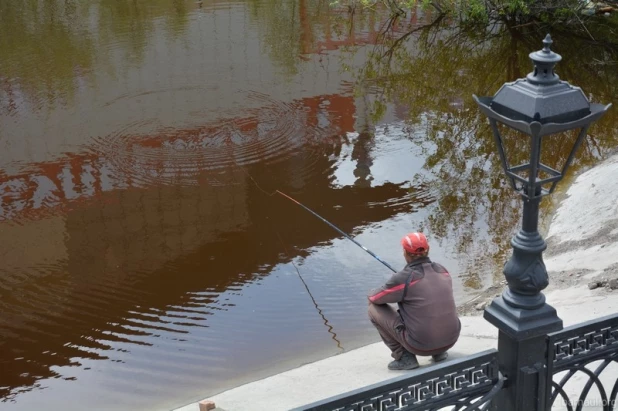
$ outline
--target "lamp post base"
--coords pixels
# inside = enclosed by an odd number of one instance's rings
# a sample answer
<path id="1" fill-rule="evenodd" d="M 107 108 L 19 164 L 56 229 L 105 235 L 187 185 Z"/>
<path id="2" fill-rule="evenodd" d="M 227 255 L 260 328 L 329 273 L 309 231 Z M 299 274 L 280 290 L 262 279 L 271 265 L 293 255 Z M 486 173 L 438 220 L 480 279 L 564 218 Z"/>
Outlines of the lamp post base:
<path id="1" fill-rule="evenodd" d="M 498 356 L 502 371 L 511 384 L 491 403 L 490 411 L 544 411 L 542 406 L 545 402 L 545 393 L 533 390 L 529 387 L 538 387 L 546 377 L 538 365 L 544 363 L 547 344 L 546 339 L 546 334 L 563 329 L 563 323 L 552 306 L 544 303 L 539 307 L 534 309 L 517 307 L 508 304 L 503 296 L 499 296 L 487 307 L 484 313 L 484 318 L 499 329 L 498 345 Z M 508 299 L 513 296 L 506 289 L 504 293 Z M 534 299 L 539 296 L 529 296 Z"/>
<path id="2" fill-rule="evenodd" d="M 499 296 L 493 300 L 491 304 L 485 309 L 484 318 L 489 322 L 511 338 L 518 340 L 522 340 L 549 333 L 563 329 L 563 322 L 557 315 L 556 310 L 551 306 L 545 303 L 538 308 L 534 309 L 525 309 L 511 306 L 505 300 L 503 296 Z M 508 288 L 505 293 L 509 292 Z"/>

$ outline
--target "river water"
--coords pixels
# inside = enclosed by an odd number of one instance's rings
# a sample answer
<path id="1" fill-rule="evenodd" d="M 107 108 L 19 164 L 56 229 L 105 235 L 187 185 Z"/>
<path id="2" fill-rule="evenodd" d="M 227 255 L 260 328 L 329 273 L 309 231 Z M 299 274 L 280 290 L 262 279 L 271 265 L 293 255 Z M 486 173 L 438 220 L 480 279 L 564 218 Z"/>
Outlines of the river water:
<path id="1" fill-rule="evenodd" d="M 459 304 L 498 280 L 509 249 L 508 239 L 518 225 L 520 203 L 504 181 L 487 124 L 473 104 L 471 94 L 491 95 L 504 83 L 530 72 L 529 52 L 540 49 L 544 31 L 493 28 L 466 32 L 445 18 L 420 10 L 392 21 L 383 10 L 333 9 L 326 0 L 264 0 L 226 1 L 140 0 L 48 1 L 24 0 L 17 2 L 0 1 L 0 253 L 0 409 L 103 410 L 170 409 L 252 380 L 379 340 L 366 317 L 366 292 L 386 280 L 389 270 L 317 218 L 274 191 L 286 193 L 325 217 L 398 269 L 403 262 L 398 241 L 405 232 L 424 229 L 431 241 L 431 256 L 452 272 Z M 552 29 L 555 50 L 564 56 L 557 73 L 583 88 L 594 102 L 618 102 L 617 48 L 612 43 Z M 574 171 L 593 165 L 617 144 L 615 109 L 591 130 L 577 157 Z M 545 162 L 556 165 L 567 156 L 565 141 L 548 139 Z M 600 39 L 617 24 L 607 19 L 603 26 L 589 28 Z M 506 142 L 512 150 L 523 146 L 521 139 Z"/>

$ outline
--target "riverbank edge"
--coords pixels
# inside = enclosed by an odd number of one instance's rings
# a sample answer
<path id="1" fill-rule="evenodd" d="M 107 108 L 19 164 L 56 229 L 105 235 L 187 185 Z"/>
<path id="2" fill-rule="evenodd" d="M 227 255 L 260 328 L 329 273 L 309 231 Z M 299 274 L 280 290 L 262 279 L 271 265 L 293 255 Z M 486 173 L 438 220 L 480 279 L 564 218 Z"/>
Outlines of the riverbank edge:
<path id="1" fill-rule="evenodd" d="M 576 176 L 556 205 L 547 234 L 548 250 L 545 254 L 545 261 L 550 277 L 550 286 L 545 291 L 548 303 L 555 307 L 566 326 L 618 312 L 618 289 L 610 287 L 611 279 L 618 279 L 618 265 L 614 256 L 618 255 L 618 182 L 614 177 L 618 172 L 618 154 L 614 153 L 607 158 Z M 244 410 L 285 410 L 395 377 L 401 374 L 386 370 L 385 364 L 390 360 L 388 351 L 382 343 L 378 342 L 236 387 L 208 398 L 217 405 L 217 410 L 233 411 Z M 497 343 L 497 330 L 480 316 L 486 303 L 502 292 L 505 284 L 497 284 L 484 291 L 473 301 L 468 302 L 459 307 L 462 318 L 462 331 L 460 340 L 450 352 L 450 360 L 495 347 Z M 588 232 L 575 243 L 571 240 L 575 231 L 588 226 L 603 227 L 595 232 Z M 198 403 L 192 403 L 176 409 L 176 411 L 199 411 Z M 420 358 L 421 369 L 429 363 L 426 359 Z M 592 206 L 605 212 L 589 212 Z M 606 285 L 593 287 L 593 283 Z"/>

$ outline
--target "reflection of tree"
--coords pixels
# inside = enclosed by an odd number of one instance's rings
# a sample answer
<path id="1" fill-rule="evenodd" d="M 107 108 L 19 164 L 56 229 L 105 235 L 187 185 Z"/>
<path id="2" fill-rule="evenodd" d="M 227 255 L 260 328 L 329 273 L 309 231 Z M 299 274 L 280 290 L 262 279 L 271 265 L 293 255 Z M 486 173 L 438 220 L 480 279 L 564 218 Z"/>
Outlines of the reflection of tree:
<path id="1" fill-rule="evenodd" d="M 383 92 L 374 109 L 373 121 L 379 121 L 386 104 L 392 102 L 407 108 L 407 116 L 412 127 L 427 129 L 425 133 L 415 133 L 410 137 L 427 152 L 423 173 L 414 177 L 435 187 L 437 202 L 430 210 L 426 224 L 436 238 L 448 237 L 457 239 L 457 252 L 462 253 L 482 253 L 485 261 L 503 262 L 509 247 L 508 237 L 519 224 L 520 201 L 509 187 L 504 177 L 489 127 L 471 99 L 472 94 L 493 95 L 503 82 L 515 80 L 531 70 L 528 54 L 541 48 L 545 31 L 519 31 L 496 25 L 481 33 L 473 33 L 449 24 L 446 19 L 440 18 L 410 26 L 409 32 L 394 36 L 384 35 L 385 42 L 374 49 L 370 58 L 359 77 L 359 82 L 365 87 L 370 86 Z M 613 61 L 618 54 L 617 39 L 596 44 L 587 38 L 552 30 L 556 51 L 564 56 L 557 68 L 564 79 L 582 87 L 595 102 L 616 103 L 618 74 L 599 65 L 594 61 Z M 618 115 L 614 109 L 598 124 L 591 129 L 591 136 L 579 151 L 571 171 L 587 166 L 614 146 L 618 136 L 614 125 Z M 565 143 L 571 136 L 552 136 L 544 140 L 544 163 L 555 167 L 565 162 L 571 145 Z M 505 143 L 515 165 L 524 162 L 529 140 L 507 132 Z M 478 285 L 479 262 L 472 257 L 466 282 L 470 286 Z M 543 204 L 545 213 L 550 204 L 547 200 Z"/>
<path id="2" fill-rule="evenodd" d="M 170 34 L 177 35 L 181 32 L 188 21 L 188 9 L 186 3 L 180 0 L 140 0 L 128 2 L 109 0 L 99 0 L 98 8 L 99 30 L 98 35 L 107 42 L 113 42 L 122 44 L 125 58 L 132 62 L 140 62 L 143 58 L 148 39 L 155 27 L 155 21 L 159 18 L 163 18 Z"/>
<path id="3" fill-rule="evenodd" d="M 101 0 L 99 18 L 99 22 L 100 35 L 106 43 L 111 43 L 114 38 L 120 43 L 124 44 L 126 48 L 122 49 L 124 55 L 122 60 L 127 60 L 131 62 L 139 62 L 143 57 L 144 49 L 148 35 L 153 28 L 153 24 L 152 20 L 147 18 L 147 10 L 137 2 L 119 2 L 111 0 Z M 114 20 L 121 16 L 128 21 L 126 25 L 114 24 Z"/>
<path id="4" fill-rule="evenodd" d="M 263 32 L 267 49 L 273 61 L 278 62 L 285 71 L 290 74 L 296 74 L 301 40 L 301 29 L 299 15 L 299 6 L 297 2 L 293 2 L 282 0 L 269 0 L 266 5 L 256 2 L 251 2 L 253 16 L 259 21 L 259 30 Z"/>
<path id="5" fill-rule="evenodd" d="M 354 145 L 351 156 L 352 159 L 356 161 L 356 166 L 354 172 L 354 176 L 358 178 L 355 182 L 355 186 L 365 187 L 369 187 L 372 179 L 371 174 L 371 167 L 373 164 L 373 160 L 371 154 L 371 150 L 374 144 L 374 134 L 369 130 L 364 130 L 359 133 L 358 138 Z"/>
<path id="6" fill-rule="evenodd" d="M 91 68 L 93 62 L 92 53 L 93 45 L 91 39 L 83 34 L 85 26 L 82 19 L 76 18 L 87 11 L 86 3 L 68 1 L 61 5 L 56 2 L 41 2 L 32 0 L 0 2 L 0 68 L 0 80 L 3 84 L 1 90 L 9 97 L 19 92 L 30 95 L 37 94 L 51 96 L 50 100 L 69 97 L 75 88 L 74 79 Z"/>
<path id="7" fill-rule="evenodd" d="M 64 2 L 24 0 L 0 2 L 0 90 L 9 109 L 14 108 L 17 96 L 36 99 L 38 105 L 42 97 L 51 102 L 69 100 L 77 88 L 79 79 L 89 78 L 97 73 L 92 70 L 96 60 L 105 65 L 112 63 L 109 50 L 122 53 L 121 61 L 139 62 L 143 57 L 148 40 L 155 26 L 154 21 L 160 17 L 164 17 L 168 31 L 173 35 L 179 34 L 187 23 L 188 9 L 183 0 L 137 0 L 132 2 L 105 0 L 94 2 L 83 2 L 68 0 Z"/>
<path id="8" fill-rule="evenodd" d="M 354 38 L 360 33 L 369 32 L 376 21 L 377 16 L 384 14 L 382 9 L 360 11 L 353 8 L 342 7 L 342 8 L 331 7 L 330 2 L 326 0 L 300 0 L 296 1 L 282 0 L 250 0 L 249 4 L 252 17 L 257 21 L 257 28 L 263 40 L 264 51 L 269 54 L 273 62 L 279 66 L 285 74 L 290 75 L 296 74 L 302 61 L 302 55 L 322 52 L 320 42 L 329 43 L 322 45 L 325 51 L 330 50 L 332 46 L 343 48 L 368 41 L 368 39 Z"/>

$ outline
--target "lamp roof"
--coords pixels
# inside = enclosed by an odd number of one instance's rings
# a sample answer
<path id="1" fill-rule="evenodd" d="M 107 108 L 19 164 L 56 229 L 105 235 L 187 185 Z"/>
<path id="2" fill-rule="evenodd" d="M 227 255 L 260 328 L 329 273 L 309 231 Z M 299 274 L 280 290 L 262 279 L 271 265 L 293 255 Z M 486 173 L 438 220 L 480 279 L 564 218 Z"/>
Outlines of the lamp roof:
<path id="1" fill-rule="evenodd" d="M 535 69 L 524 78 L 503 85 L 494 96 L 490 104 L 491 109 L 500 115 L 515 121 L 547 123 L 565 123 L 575 121 L 591 114 L 591 108 L 590 103 L 581 89 L 561 80 L 554 70 L 555 65 L 563 58 L 550 49 L 552 43 L 551 36 L 548 34 L 543 41 L 543 49 L 529 54 Z"/>

